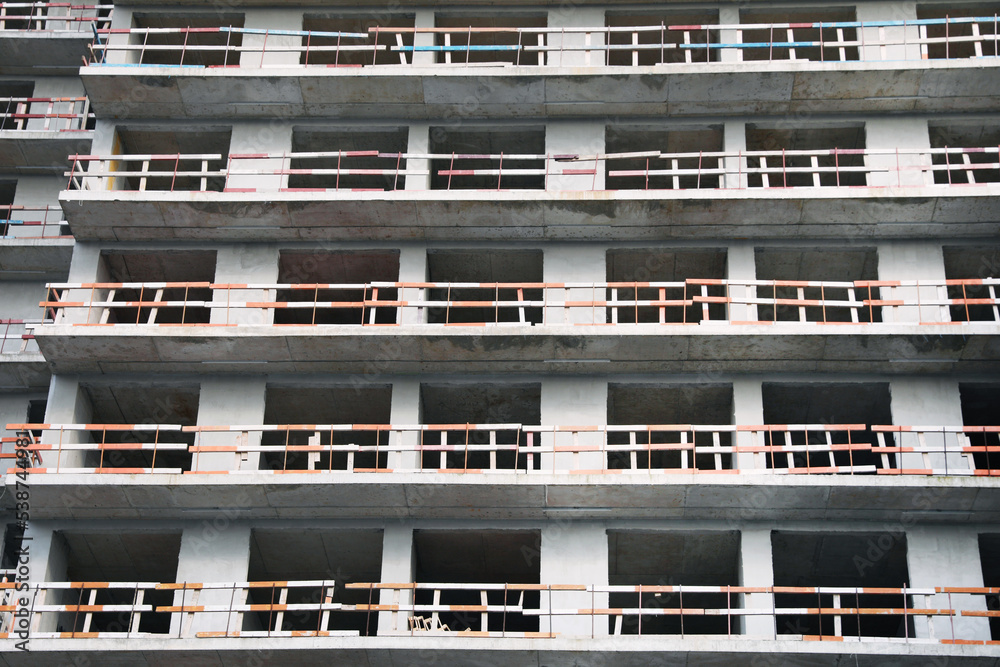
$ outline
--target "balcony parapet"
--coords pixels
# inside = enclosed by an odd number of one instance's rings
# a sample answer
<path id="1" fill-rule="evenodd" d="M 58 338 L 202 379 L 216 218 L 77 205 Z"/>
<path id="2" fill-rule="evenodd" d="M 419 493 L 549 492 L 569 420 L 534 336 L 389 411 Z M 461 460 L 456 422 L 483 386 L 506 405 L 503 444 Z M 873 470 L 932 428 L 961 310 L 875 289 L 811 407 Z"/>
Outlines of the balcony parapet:
<path id="1" fill-rule="evenodd" d="M 272 30 L 230 27 L 116 29 L 100 31 L 89 64 L 80 71 L 88 92 L 101 112 L 120 117 L 326 117 L 391 111 L 395 117 L 419 119 L 449 117 L 456 106 L 477 100 L 469 117 L 578 116 L 626 114 L 675 117 L 732 114 L 852 113 L 870 111 L 874 102 L 882 112 L 995 111 L 992 89 L 1000 78 L 996 53 L 995 16 L 910 21 L 674 26 L 511 28 L 421 28 L 373 27 L 369 33 Z M 613 79 L 614 93 L 595 100 L 594 90 L 606 88 Z M 748 42 L 719 40 L 720 33 L 738 37 L 746 32 Z M 437 40 L 433 45 L 413 45 L 415 34 L 423 42 Z M 944 27 L 950 35 L 933 36 Z M 609 36 L 629 43 L 609 43 Z M 197 31 L 198 40 L 184 39 Z"/>
<path id="2" fill-rule="evenodd" d="M 936 587 L 868 588 L 840 587 L 625 585 L 494 583 L 346 583 L 350 591 L 371 591 L 371 603 L 341 603 L 333 580 L 267 582 L 34 582 L 23 594 L 31 605 L 13 605 L 3 611 L 3 628 L 15 628 L 15 607 L 29 607 L 31 640 L 70 647 L 74 640 L 94 640 L 94 648 L 116 640 L 163 640 L 194 648 L 216 639 L 289 638 L 315 649 L 328 645 L 325 638 L 365 637 L 365 647 L 402 647 L 389 638 L 490 639 L 518 646 L 518 639 L 534 639 L 556 651 L 563 639 L 618 637 L 621 645 L 653 638 L 704 649 L 698 639 L 737 644 L 748 641 L 849 643 L 852 653 L 867 646 L 946 645 L 960 653 L 974 646 L 985 648 L 999 643 L 983 638 L 979 624 L 988 619 L 987 599 L 1000 593 L 998 588 Z M 709 635 L 658 634 L 648 622 L 644 634 L 636 617 L 650 621 L 667 615 L 696 617 L 715 616 L 725 618 L 728 631 Z M 917 627 L 917 636 L 866 636 L 843 631 L 862 618 L 898 616 L 900 628 Z M 798 634 L 781 624 L 788 617 L 832 617 L 831 630 L 819 635 Z M 740 633 L 743 618 L 771 619 L 772 632 L 763 635 L 763 630 Z M 661 605 L 660 596 L 682 596 L 696 594 L 695 602 L 678 608 Z M 343 630 L 345 613 L 366 617 L 365 630 Z M 608 608 L 611 595 L 632 600 L 634 606 Z M 375 636 L 380 615 L 390 622 Z M 2 640 L 13 644 L 17 634 L 8 630 Z M 441 622 L 440 615 L 449 615 L 455 628 Z M 886 598 L 899 600 L 898 606 L 885 608 Z M 11 582 L 0 585 L 11 592 L 18 584 Z M 494 620 L 503 631 L 490 630 Z M 148 630 L 155 623 L 159 631 Z"/>
<path id="3" fill-rule="evenodd" d="M 90 44 L 95 40 L 95 29 L 110 29 L 112 5 L 38 2 L 0 2 L 0 74 L 32 75 L 37 73 L 75 75 L 90 53 Z"/>
<path id="4" fill-rule="evenodd" d="M 7 424 L 32 442 L 26 446 L 39 465 L 24 472 L 35 474 L 148 474 L 333 473 L 431 474 L 604 475 L 720 474 L 735 475 L 887 475 L 1000 477 L 1000 426 L 916 426 L 845 424 L 534 426 L 521 424 L 465 424 L 425 425 L 330 424 L 245 426 L 241 425 L 186 426 L 165 424 Z"/>
<path id="5" fill-rule="evenodd" d="M 663 153 L 659 151 L 591 155 L 491 154 L 478 155 L 383 153 L 376 150 L 270 154 L 73 155 L 68 188 L 59 198 L 78 239 L 139 240 L 166 226 L 174 238 L 280 239 L 412 238 L 416 229 L 426 238 L 589 238 L 598 226 L 615 225 L 617 237 L 627 240 L 700 236 L 824 236 L 852 234 L 913 237 L 915 225 L 931 235 L 994 235 L 1000 218 L 997 146 L 964 148 Z M 429 178 L 427 190 L 402 189 L 409 176 Z M 385 166 L 364 164 L 376 158 Z"/>

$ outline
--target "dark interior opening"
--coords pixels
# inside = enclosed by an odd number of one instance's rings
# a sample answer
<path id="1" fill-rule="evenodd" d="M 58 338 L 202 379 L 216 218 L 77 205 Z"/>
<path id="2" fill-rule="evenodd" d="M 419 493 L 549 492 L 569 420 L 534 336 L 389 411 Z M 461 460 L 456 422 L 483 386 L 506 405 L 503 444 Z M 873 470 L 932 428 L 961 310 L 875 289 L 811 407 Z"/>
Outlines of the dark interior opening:
<path id="1" fill-rule="evenodd" d="M 1000 404 L 1000 383 L 961 383 L 959 387 L 963 422 L 964 426 L 1000 426 L 1000 415 L 996 409 Z M 993 450 L 977 451 L 973 453 L 973 460 L 977 470 L 1000 470 L 1000 433 L 967 433 L 970 446 L 989 448 Z"/>
<path id="2" fill-rule="evenodd" d="M 427 290 L 427 299 L 439 302 L 455 301 L 487 303 L 502 302 L 513 304 L 502 306 L 434 306 L 427 309 L 427 322 L 432 323 L 461 324 L 502 323 L 540 324 L 543 320 L 543 309 L 539 306 L 527 306 L 513 305 L 519 302 L 542 302 L 543 289 L 526 285 L 543 283 L 543 251 L 537 250 L 489 249 L 488 250 L 430 250 L 427 257 L 429 282 L 438 283 L 473 283 L 486 286 L 465 286 L 432 288 Z M 514 286 L 501 288 L 491 285 L 497 283 L 514 283 Z"/>
<path id="3" fill-rule="evenodd" d="M 757 280 L 814 281 L 846 283 L 862 280 L 878 280 L 878 256 L 876 248 L 838 247 L 781 248 L 759 247 L 754 250 Z M 881 321 L 881 308 L 865 307 L 860 302 L 879 299 L 877 287 L 834 286 L 828 285 L 823 287 L 771 286 L 757 286 L 757 297 L 761 299 L 799 299 L 825 301 L 827 306 L 801 306 L 790 304 L 757 304 L 757 318 L 762 321 L 797 322 L 877 322 Z"/>
<path id="4" fill-rule="evenodd" d="M 938 169 L 933 172 L 935 184 L 975 184 L 1000 182 L 1000 169 L 989 166 L 997 162 L 997 154 L 979 151 L 959 152 L 948 151 L 948 153 L 932 155 L 932 162 L 936 165 L 945 165 L 948 169 Z M 952 123 L 945 125 L 930 122 L 928 128 L 931 148 L 959 148 L 980 149 L 986 147 L 996 148 L 1000 144 L 1000 126 Z"/>
<path id="5" fill-rule="evenodd" d="M 739 531 L 711 532 L 680 531 L 662 532 L 628 530 L 608 530 L 609 585 L 696 586 L 739 586 Z M 687 613 L 609 616 L 609 630 L 611 634 L 640 635 L 729 635 L 739 633 L 739 616 L 706 614 L 700 612 L 705 609 L 725 609 L 739 606 L 739 596 L 721 593 L 681 592 L 610 593 L 609 606 L 613 608 L 672 609 L 691 611 Z"/>
<path id="6" fill-rule="evenodd" d="M 519 384 L 465 383 L 443 384 L 421 383 L 421 422 L 425 424 L 444 425 L 512 425 L 507 428 L 489 429 L 463 428 L 424 432 L 423 436 L 420 466 L 425 469 L 474 469 L 507 470 L 540 468 L 540 455 L 532 455 L 527 449 L 529 436 L 515 425 L 537 425 L 541 423 L 540 412 L 541 392 L 539 383 Z M 536 436 L 531 445 L 538 447 Z M 499 446 L 495 451 L 484 448 Z"/>
<path id="7" fill-rule="evenodd" d="M 668 158 L 634 157 L 608 158 L 605 162 L 606 190 L 691 189 L 718 188 L 722 186 L 722 176 L 716 173 L 704 173 L 719 169 L 722 165 L 720 158 L 701 154 L 723 151 L 722 126 L 667 129 L 655 126 L 610 125 L 605 128 L 605 150 L 607 154 L 659 151 L 663 153 L 683 153 L 691 155 Z M 672 174 L 656 174 L 669 169 Z"/>
<path id="8" fill-rule="evenodd" d="M 764 419 L 766 424 L 811 425 L 863 424 L 868 427 L 862 431 L 824 430 L 812 429 L 807 432 L 800 430 L 771 432 L 765 436 L 765 443 L 776 447 L 826 444 L 828 435 L 830 444 L 877 444 L 876 435 L 869 429 L 873 425 L 892 424 L 889 383 L 764 383 L 762 387 Z M 878 454 L 861 450 L 765 453 L 766 465 L 770 468 L 852 466 L 873 466 L 877 468 L 896 468 L 896 454 Z M 884 433 L 885 444 L 890 447 L 894 444 L 890 433 Z"/>
<path id="9" fill-rule="evenodd" d="M 214 280 L 216 265 L 216 250 L 156 251 L 113 251 L 103 250 L 100 255 L 109 283 L 210 283 Z M 179 286 L 166 288 L 116 288 L 110 301 L 123 303 L 123 305 L 109 307 L 107 322 L 123 324 L 185 324 L 210 322 L 211 309 L 200 303 L 214 300 L 210 287 Z M 124 304 L 138 301 L 154 303 L 169 301 L 185 302 L 181 305 L 136 307 Z"/>
<path id="10" fill-rule="evenodd" d="M 865 186 L 867 182 L 863 154 L 809 155 L 797 156 L 778 154 L 766 157 L 752 156 L 747 157 L 747 169 L 768 169 L 767 173 L 747 173 L 748 187 L 806 187 Z M 832 127 L 817 127 L 790 129 L 748 123 L 746 127 L 747 151 L 824 151 L 832 149 L 845 149 L 858 150 L 866 148 L 865 130 L 862 123 Z M 811 169 L 815 167 L 829 169 L 815 174 L 808 171 L 788 171 L 788 169 Z M 858 171 L 844 170 L 846 168 L 862 168 Z"/>
<path id="11" fill-rule="evenodd" d="M 177 47 L 148 49 L 141 51 L 139 63 L 152 65 L 180 65 L 214 67 L 240 65 L 240 48 L 242 44 L 242 33 L 238 31 L 231 32 L 193 31 L 164 33 L 132 34 L 132 43 L 156 47 Z M 144 13 L 133 13 L 133 27 L 138 29 L 149 28 L 217 28 L 222 27 L 243 28 L 244 16 L 238 13 L 174 14 Z"/>
<path id="12" fill-rule="evenodd" d="M 540 560 L 536 557 L 527 558 L 525 554 L 537 554 L 541 543 L 540 531 L 534 530 L 418 530 L 413 533 L 416 566 L 415 581 L 430 583 L 464 583 L 537 584 L 540 580 Z M 477 611 L 457 611 L 438 613 L 438 621 L 455 633 L 463 630 L 482 631 L 537 632 L 539 628 L 539 615 L 525 615 L 517 611 L 481 613 Z M 485 604 L 519 606 L 524 609 L 539 608 L 540 597 L 538 591 L 486 591 Z M 482 605 L 484 597 L 479 590 L 447 590 L 440 593 L 440 605 Z M 418 605 L 434 604 L 434 592 L 430 590 L 416 590 L 415 601 Z"/>
<path id="13" fill-rule="evenodd" d="M 18 113 L 19 98 L 29 98 L 33 96 L 34 86 L 34 81 L 0 81 L 0 130 L 14 130 L 24 126 L 26 121 L 15 118 L 14 114 Z"/>
<path id="14" fill-rule="evenodd" d="M 412 52 L 397 50 L 398 45 L 413 48 L 413 32 L 370 31 L 371 28 L 412 28 L 414 24 L 414 14 L 405 15 L 380 13 L 376 16 L 363 17 L 316 15 L 307 13 L 303 20 L 303 31 L 322 33 L 344 33 L 367 34 L 369 38 L 362 38 L 317 34 L 310 34 L 304 37 L 302 42 L 303 50 L 299 60 L 302 65 L 310 65 L 356 67 L 376 65 L 406 64 L 412 62 Z"/>
<path id="15" fill-rule="evenodd" d="M 442 49 L 437 52 L 437 62 L 457 64 L 500 63 L 528 66 L 538 65 L 543 61 L 541 51 L 525 48 L 539 46 L 538 33 L 520 32 L 516 28 L 545 28 L 547 24 L 547 14 L 522 14 L 518 13 L 486 16 L 462 15 L 437 15 L 435 21 L 435 28 L 453 28 L 447 32 L 435 33 L 435 45 Z M 551 60 L 559 58 L 557 52 L 549 52 L 550 64 L 558 64 Z M 494 32 L 483 32 L 483 28 L 500 30 Z"/>
<path id="16" fill-rule="evenodd" d="M 516 159 L 508 156 L 517 155 L 544 156 L 546 152 L 544 127 L 524 127 L 505 129 L 430 127 L 430 153 L 450 156 L 431 161 L 431 189 L 438 190 L 480 189 L 497 190 L 545 189 L 545 160 L 541 158 Z M 538 170 L 539 174 L 516 175 L 492 173 L 467 175 L 449 172 L 476 170 L 500 171 L 525 170 Z M 498 157 L 491 159 L 484 157 L 490 155 Z"/>
<path id="17" fill-rule="evenodd" d="M 397 298 L 397 290 L 393 287 L 381 287 L 368 285 L 374 282 L 396 283 L 399 272 L 399 252 L 395 250 L 333 251 L 328 252 L 280 251 L 278 283 L 299 285 L 294 289 L 278 289 L 275 301 L 289 303 L 289 307 L 275 309 L 274 324 L 337 325 L 390 324 L 397 323 L 397 307 L 373 305 L 376 301 L 394 302 Z M 335 288 L 330 285 L 345 286 Z"/>
<path id="18" fill-rule="evenodd" d="M 983 17 L 989 20 L 974 22 L 953 22 L 926 25 L 926 36 L 930 39 L 947 40 L 928 44 L 926 48 L 926 57 L 931 59 L 988 57 L 997 55 L 997 25 L 993 17 L 997 11 L 995 7 L 980 5 L 917 5 L 917 19 L 936 19 L 974 17 Z M 984 39 L 980 41 L 962 40 L 974 36 L 974 29 Z"/>
<path id="19" fill-rule="evenodd" d="M 982 566 L 984 587 L 996 588 L 1000 587 L 1000 534 L 979 534 L 979 541 L 980 559 Z M 991 638 L 995 640 L 1000 640 L 1000 617 L 993 616 L 989 619 Z M 1000 595 L 992 594 L 987 596 L 987 609 L 995 612 L 1000 610 Z"/>
<path id="20" fill-rule="evenodd" d="M 689 279 L 722 279 L 726 277 L 727 250 L 714 248 L 696 249 L 629 249 L 610 249 L 606 255 L 606 278 L 609 283 L 683 283 Z M 723 321 L 726 317 L 726 304 L 696 300 L 707 297 L 725 297 L 725 287 L 721 285 L 682 284 L 677 286 L 616 286 L 607 288 L 608 301 L 623 300 L 633 301 L 646 300 L 677 302 L 670 305 L 627 305 L 607 307 L 606 321 L 614 323 L 697 323 L 707 319 Z"/>
<path id="21" fill-rule="evenodd" d="M 608 43 L 612 47 L 608 52 L 607 64 L 613 66 L 650 66 L 668 63 L 682 63 L 687 62 L 700 63 L 720 60 L 720 50 L 716 48 L 706 48 L 703 44 L 719 44 L 719 30 L 689 30 L 689 43 L 685 45 L 685 30 L 670 30 L 669 26 L 687 26 L 714 25 L 718 23 L 718 11 L 676 11 L 640 12 L 623 10 L 606 12 L 605 26 L 612 28 L 624 28 L 660 26 L 655 30 L 631 31 L 615 31 L 610 33 Z"/>
<path id="22" fill-rule="evenodd" d="M 774 531 L 771 535 L 775 587 L 818 587 L 903 588 L 909 580 L 906 559 L 906 533 L 806 533 Z M 838 606 L 832 594 L 796 593 L 777 593 L 774 600 L 777 609 L 776 626 L 778 635 L 835 635 L 835 617 L 831 615 L 787 615 L 779 613 L 782 608 L 825 607 L 895 609 L 920 607 L 911 596 L 862 592 L 841 594 Z M 902 615 L 868 614 L 845 614 L 840 617 L 843 637 L 914 637 L 913 620 Z"/>
<path id="23" fill-rule="evenodd" d="M 121 162 L 118 168 L 123 171 L 134 172 L 156 172 L 152 175 L 144 177 L 137 176 L 115 177 L 115 186 L 128 191 L 223 191 L 226 183 L 226 177 L 217 173 L 226 169 L 232 133 L 231 128 L 203 128 L 198 131 L 161 131 L 138 128 L 118 127 L 118 138 L 121 155 L 155 155 L 157 159 L 147 160 L 129 160 Z M 199 157 L 181 157 L 181 156 L 219 155 L 221 157 L 204 160 Z"/>
<path id="24" fill-rule="evenodd" d="M 296 189 L 403 190 L 405 180 L 406 160 L 399 156 L 407 152 L 408 127 L 384 127 L 366 130 L 327 128 L 297 127 L 293 129 L 292 153 L 332 152 L 336 155 L 319 157 L 296 157 L 289 160 L 291 170 L 330 170 L 345 171 L 376 170 L 389 172 L 384 174 L 366 173 L 290 173 L 287 187 Z M 379 155 L 371 155 L 374 150 Z"/>
<path id="25" fill-rule="evenodd" d="M 732 385 L 694 384 L 651 385 L 647 384 L 613 384 L 608 386 L 608 423 L 612 425 L 676 424 L 725 425 L 732 423 L 733 408 Z M 732 455 L 728 453 L 699 453 L 692 457 L 688 447 L 655 449 L 655 445 L 678 445 L 683 442 L 701 447 L 728 447 L 732 445 L 732 434 L 692 431 L 678 432 L 658 430 L 631 432 L 608 432 L 608 445 L 651 445 L 649 451 L 629 451 L 609 452 L 607 464 L 609 468 L 634 470 L 695 468 L 701 470 L 722 470 L 732 468 Z"/>
<path id="26" fill-rule="evenodd" d="M 991 246 L 978 244 L 974 246 L 956 246 L 943 248 L 943 256 L 945 264 L 945 277 L 949 280 L 974 280 L 1000 277 L 1000 246 Z M 949 306 L 950 320 L 958 322 L 1000 322 L 1000 305 L 985 303 L 960 303 Z M 969 284 L 947 285 L 948 298 L 961 300 L 982 299 L 994 300 L 998 290 L 997 286 Z"/>
<path id="27" fill-rule="evenodd" d="M 277 451 L 263 453 L 259 467 L 263 469 L 290 470 L 335 470 L 386 469 L 390 459 L 384 448 L 389 444 L 390 434 L 385 430 L 334 430 L 320 429 L 316 431 L 291 430 L 263 432 L 261 445 L 277 447 Z M 314 424 L 353 424 L 388 425 L 391 420 L 391 385 L 366 384 L 359 386 L 320 386 L 312 387 L 269 385 L 266 391 L 264 423 L 276 425 Z M 321 452 L 287 451 L 286 446 L 304 446 L 310 444 L 340 447 Z M 361 447 L 361 451 L 350 451 L 354 446 Z"/>
<path id="28" fill-rule="evenodd" d="M 91 408 L 91 424 L 171 424 L 185 426 L 196 426 L 200 391 L 199 385 L 129 385 L 81 384 L 81 389 Z M 86 452 L 84 467 L 112 469 L 121 468 L 143 468 L 192 470 L 192 455 L 188 448 L 195 443 L 195 433 L 170 430 L 131 430 L 125 431 L 109 430 L 105 432 L 95 431 L 88 432 L 92 441 L 114 444 L 134 443 L 152 446 L 144 449 L 110 449 Z"/>
<path id="29" fill-rule="evenodd" d="M 744 61 L 788 60 L 792 58 L 792 49 L 796 60 L 823 61 L 859 61 L 859 50 L 857 46 L 836 46 L 837 42 L 858 42 L 858 29 L 851 27 L 825 27 L 820 28 L 796 28 L 790 39 L 788 28 L 765 28 L 743 29 L 742 43 L 768 45 L 742 48 Z M 740 24 L 774 24 L 832 22 L 856 22 L 856 13 L 854 7 L 840 7 L 819 8 L 812 7 L 798 11 L 766 9 L 740 9 Z M 819 42 L 822 46 L 769 46 L 773 43 Z"/>
<path id="30" fill-rule="evenodd" d="M 181 540 L 181 532 L 124 532 L 90 533 L 62 531 L 57 534 L 58 543 L 64 547 L 67 558 L 65 581 L 78 582 L 144 582 L 175 583 Z M 120 605 L 142 604 L 155 606 L 168 606 L 174 603 L 174 591 L 83 586 L 79 588 L 48 592 L 55 600 L 47 600 L 49 604 Z M 91 614 L 90 632 L 133 632 L 163 634 L 169 633 L 171 614 L 146 611 L 135 615 L 125 612 L 95 612 Z M 64 612 L 58 614 L 56 632 L 84 631 L 86 613 Z M 140 619 L 136 628 L 135 619 Z"/>
<path id="31" fill-rule="evenodd" d="M 380 582 L 381 574 L 383 536 L 381 530 L 346 529 L 254 529 L 251 533 L 251 547 L 247 581 L 256 582 L 335 581 L 333 586 L 289 586 L 282 601 L 282 586 L 252 588 L 248 600 L 249 604 L 316 604 L 331 602 L 347 605 L 379 603 L 379 592 L 366 589 L 348 589 L 345 584 L 357 582 Z M 377 635 L 378 612 L 295 610 L 282 613 L 265 611 L 245 613 L 243 630 L 296 631 L 356 631 L 362 636 Z"/>

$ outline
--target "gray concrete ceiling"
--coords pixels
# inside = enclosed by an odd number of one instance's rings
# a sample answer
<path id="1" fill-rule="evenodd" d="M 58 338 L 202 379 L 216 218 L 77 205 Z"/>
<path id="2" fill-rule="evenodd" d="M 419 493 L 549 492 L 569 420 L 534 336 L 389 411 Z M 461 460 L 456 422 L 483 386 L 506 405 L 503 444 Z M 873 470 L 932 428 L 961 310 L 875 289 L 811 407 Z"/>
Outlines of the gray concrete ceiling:
<path id="1" fill-rule="evenodd" d="M 543 282 L 543 252 L 539 250 L 437 250 L 428 252 L 428 268 L 429 280 L 435 282 Z"/>
<path id="2" fill-rule="evenodd" d="M 979 245 L 971 246 L 944 247 L 943 251 L 945 266 L 945 274 L 948 279 L 961 279 L 991 277 L 1000 277 L 1000 245 Z"/>
<path id="3" fill-rule="evenodd" d="M 607 262 L 606 276 L 609 281 L 616 282 L 645 281 L 682 281 L 689 278 L 723 279 L 726 275 L 726 249 L 688 250 L 659 250 L 655 251 L 626 249 L 608 251 L 606 258 Z"/>
<path id="4" fill-rule="evenodd" d="M 840 423 L 891 424 L 889 383 L 763 383 L 763 402 L 765 423 L 785 424 L 806 423 Z"/>
<path id="5" fill-rule="evenodd" d="M 407 152 L 408 127 L 381 127 L 376 131 L 367 131 L 355 129 L 303 126 L 293 128 L 292 143 L 292 152 L 351 151 L 377 150 L 381 152 Z M 359 167 L 359 162 L 355 157 L 343 163 L 343 167 Z M 315 160 L 309 160 L 308 167 L 317 167 L 319 162 Z M 378 164 L 383 169 L 388 165 L 384 160 Z"/>
<path id="6" fill-rule="evenodd" d="M 907 552 L 905 534 L 891 534 L 891 544 L 887 538 L 888 533 L 808 533 L 776 531 L 772 533 L 772 545 L 775 586 L 832 586 L 901 587 L 909 582 L 906 558 Z M 866 560 L 863 575 L 859 575 L 858 557 Z"/>
<path id="7" fill-rule="evenodd" d="M 836 281 L 873 280 L 878 279 L 877 264 L 877 253 L 875 248 L 854 248 L 819 247 L 806 249 L 796 248 L 755 248 L 755 262 L 758 280 L 817 280 Z"/>
<path id="8" fill-rule="evenodd" d="M 184 386 L 149 386 L 92 384 L 82 384 L 81 388 L 92 409 L 90 423 L 111 424 L 135 424 L 164 423 L 188 425 L 194 425 L 197 420 L 200 388 L 196 385 Z"/>
<path id="9" fill-rule="evenodd" d="M 836 148 L 853 149 L 865 147 L 865 131 L 863 123 L 836 126 L 787 128 L 783 125 L 779 127 L 753 123 L 748 123 L 746 127 L 747 151 L 770 150 L 819 150 Z"/>
<path id="10" fill-rule="evenodd" d="M 355 283 L 375 281 L 396 282 L 399 275 L 399 251 L 318 252 L 298 251 L 281 251 L 279 258 L 278 283 Z"/>
<path id="11" fill-rule="evenodd" d="M 267 386 L 264 423 L 271 424 L 309 424 L 354 423 L 386 424 L 390 422 L 391 394 L 391 385 L 372 385 L 341 387 L 293 387 Z"/>
<path id="12" fill-rule="evenodd" d="M 674 531 L 665 532 L 608 530 L 609 578 L 612 585 L 638 584 L 681 585 L 738 585 L 739 550 L 740 540 L 738 531 L 712 532 Z"/>
<path id="13" fill-rule="evenodd" d="M 733 414 L 731 385 L 692 384 L 663 385 L 628 384 L 610 384 L 608 388 L 608 422 L 612 424 L 731 424 Z"/>
<path id="14" fill-rule="evenodd" d="M 196 130 L 187 128 L 174 130 L 162 129 L 161 125 L 157 129 L 133 128 L 127 127 L 118 127 L 118 134 L 121 141 L 121 153 L 126 154 L 218 154 L 227 155 L 230 147 L 231 127 L 200 127 Z"/>
<path id="15" fill-rule="evenodd" d="M 539 559 L 540 533 L 536 531 L 514 530 L 491 530 L 485 531 L 463 530 L 414 530 L 414 545 L 416 556 L 416 580 L 429 583 L 442 582 L 469 583 L 537 583 L 539 579 Z"/>
<path id="16" fill-rule="evenodd" d="M 67 564 L 66 581 L 138 581 L 173 582 L 175 578 L 181 541 L 181 532 L 162 533 L 142 531 L 128 532 L 90 533 L 66 531 L 60 533 L 67 550 Z M 57 573 L 56 580 L 62 580 Z"/>
<path id="17" fill-rule="evenodd" d="M 110 282 L 210 282 L 214 280 L 216 265 L 216 250 L 191 250 L 187 251 L 128 252 L 102 251 L 102 259 L 108 271 Z"/>
<path id="18" fill-rule="evenodd" d="M 248 579 L 261 581 L 335 579 L 339 585 L 346 582 L 374 582 L 380 580 L 382 560 L 382 530 L 314 530 L 310 529 L 282 530 L 254 529 L 251 534 L 251 548 Z"/>
<path id="19" fill-rule="evenodd" d="M 540 384 L 469 384 L 465 383 L 443 384 L 423 383 L 421 389 L 422 423 L 520 423 L 532 425 L 540 423 Z"/>
<path id="20" fill-rule="evenodd" d="M 696 152 L 700 151 L 713 152 L 723 150 L 723 132 L 721 126 L 680 129 L 668 131 L 654 126 L 624 125 L 609 125 L 605 132 L 605 152 L 610 153 L 635 152 L 655 150 L 663 152 Z M 665 163 L 660 160 L 651 164 L 651 168 L 663 168 Z"/>

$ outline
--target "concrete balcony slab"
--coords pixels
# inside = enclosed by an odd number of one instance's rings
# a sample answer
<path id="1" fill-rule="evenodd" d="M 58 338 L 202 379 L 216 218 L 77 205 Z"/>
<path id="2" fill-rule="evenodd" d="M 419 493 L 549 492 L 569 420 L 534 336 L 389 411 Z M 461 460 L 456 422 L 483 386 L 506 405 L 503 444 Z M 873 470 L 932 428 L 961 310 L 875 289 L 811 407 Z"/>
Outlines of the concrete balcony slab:
<path id="1" fill-rule="evenodd" d="M 29 279 L 43 279 L 47 276 L 65 276 L 69 269 L 74 243 L 73 238 L 0 238 L 0 273 L 6 279 L 24 280 Z"/>
<path id="2" fill-rule="evenodd" d="M 168 239 L 233 242 L 291 240 L 587 240 L 650 241 L 696 238 L 842 238 L 987 237 L 1000 233 L 1000 184 L 983 184 L 974 186 L 757 188 L 747 189 L 572 191 L 495 191 L 455 190 L 354 192 L 336 191 L 201 192 L 72 190 L 62 192 L 60 202 L 77 240 L 137 241 Z"/>
<path id="3" fill-rule="evenodd" d="M 198 475 L 45 473 L 31 476 L 33 516 L 42 519 L 72 519 L 214 517 L 221 507 L 238 518 L 398 518 L 402 519 L 459 518 L 531 519 L 563 518 L 629 519 L 834 520 L 900 521 L 904 517 L 920 515 L 921 520 L 990 522 L 1000 519 L 1000 479 L 983 477 L 858 476 L 812 475 L 642 473 L 627 474 L 471 473 L 357 473 L 333 471 L 273 474 L 249 472 Z M 932 492 L 935 506 L 930 509 L 914 500 Z M 16 475 L 6 477 L 8 488 L 16 484 Z"/>
<path id="4" fill-rule="evenodd" d="M 54 131 L 5 130 L 0 132 L 0 171 L 33 174 L 46 174 L 61 175 L 66 169 L 70 155 L 89 152 L 94 134 L 93 130 L 70 131 L 62 132 Z"/>
<path id="5" fill-rule="evenodd" d="M 88 25 L 85 31 L 74 32 L 56 31 L 33 31 L 11 30 L 0 31 L 0 75 L 36 75 L 40 73 L 47 75 L 75 75 L 89 55 L 88 46 L 93 42 L 94 36 Z"/>
<path id="6" fill-rule="evenodd" d="M 371 113 L 404 119 L 455 118 L 455 105 L 461 105 L 463 115 L 474 119 L 522 116 L 611 116 L 620 114 L 681 117 L 711 114 L 784 115 L 811 111 L 826 113 L 938 111 L 943 112 L 995 112 L 1000 102 L 989 92 L 1000 88 L 1000 65 L 994 59 L 871 62 L 822 62 L 794 61 L 676 64 L 636 67 L 529 67 L 383 66 L 356 68 L 285 66 L 262 68 L 219 68 L 131 65 L 92 65 L 80 70 L 88 94 L 101 117 L 158 118 L 363 117 Z"/>
<path id="7" fill-rule="evenodd" d="M 342 326 L 292 326 L 46 325 L 35 328 L 38 345 L 56 373 L 177 372 L 278 373 L 282 372 L 361 373 L 374 359 L 394 373 L 478 372 L 612 373 L 685 372 L 789 372 L 944 373 L 964 371 L 983 373 L 1000 372 L 1000 326 L 975 322 L 942 325 L 781 323 L 777 324 L 620 325 L 470 326 L 422 325 L 358 327 Z"/>
<path id="8" fill-rule="evenodd" d="M 25 352 L 23 353 L 6 353 L 0 354 L 0 391 L 47 390 L 51 377 L 51 373 L 43 356 L 37 352 Z"/>
<path id="9" fill-rule="evenodd" d="M 391 664 L 396 667 L 421 667 L 436 663 L 445 654 L 448 664 L 509 667 L 535 665 L 570 667 L 585 664 L 637 667 L 668 665 L 786 664 L 825 667 L 847 664 L 869 667 L 894 667 L 938 661 L 950 665 L 985 667 L 996 665 L 996 647 L 979 644 L 944 644 L 934 640 L 893 640 L 867 637 L 862 641 L 804 641 L 800 638 L 769 640 L 754 637 L 643 635 L 580 637 L 559 636 L 547 639 L 462 637 L 452 634 L 427 636 L 218 638 L 177 639 L 156 637 L 31 639 L 31 653 L 12 650 L 15 639 L 4 640 L 3 664 L 15 667 L 25 665 L 60 666 L 70 664 L 149 667 L 176 664 L 232 666 L 254 664 L 264 656 L 276 663 L 362 667 Z"/>

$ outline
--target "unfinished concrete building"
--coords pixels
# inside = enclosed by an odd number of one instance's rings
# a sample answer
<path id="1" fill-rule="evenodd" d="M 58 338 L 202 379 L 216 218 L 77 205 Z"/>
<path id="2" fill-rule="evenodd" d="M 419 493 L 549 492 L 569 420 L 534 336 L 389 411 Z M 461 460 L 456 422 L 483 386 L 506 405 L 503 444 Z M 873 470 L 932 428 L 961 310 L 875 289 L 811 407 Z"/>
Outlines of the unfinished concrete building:
<path id="1" fill-rule="evenodd" d="M 113 7 L 0 2 L 0 343 L 0 406 L 6 474 L 0 664 L 673 665 L 1000 664 L 1000 70 L 996 6 L 951 2 L 537 2 L 317 2 L 131 0 Z"/>

